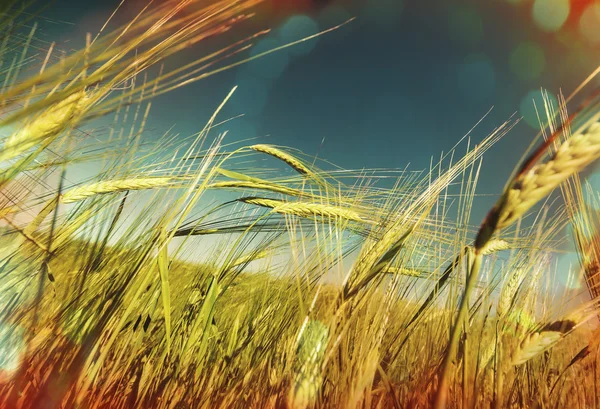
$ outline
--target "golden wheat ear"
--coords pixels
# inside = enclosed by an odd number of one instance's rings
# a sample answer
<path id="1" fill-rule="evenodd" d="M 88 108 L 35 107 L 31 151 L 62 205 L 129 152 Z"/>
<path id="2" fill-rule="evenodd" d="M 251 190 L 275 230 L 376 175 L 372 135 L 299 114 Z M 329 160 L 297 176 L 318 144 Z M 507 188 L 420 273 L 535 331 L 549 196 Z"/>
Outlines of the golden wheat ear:
<path id="1" fill-rule="evenodd" d="M 537 356 L 543 352 L 551 348 L 555 345 L 573 330 L 579 324 L 574 321 L 570 320 L 559 320 L 543 325 L 538 331 L 528 333 L 513 353 L 512 362 L 513 365 L 519 365 L 524 363 Z"/>
<path id="2" fill-rule="evenodd" d="M 301 217 L 311 218 L 317 216 L 330 219 L 334 219 L 345 220 L 364 223 L 368 221 L 363 218 L 356 212 L 352 210 L 331 205 L 315 203 L 299 202 L 291 202 L 259 197 L 246 197 L 238 199 L 238 201 L 248 204 L 269 208 L 275 212 L 284 215 L 291 215 Z"/>
<path id="3" fill-rule="evenodd" d="M 525 278 L 527 271 L 524 269 L 518 268 L 508 272 L 508 277 L 501 289 L 500 296 L 497 303 L 496 312 L 497 316 L 501 318 L 510 311 L 512 304 L 521 284 Z"/>
<path id="4" fill-rule="evenodd" d="M 264 153 L 280 160 L 286 163 L 293 169 L 299 173 L 303 175 L 309 176 L 313 175 L 310 169 L 300 161 L 300 160 L 278 148 L 270 145 L 259 144 L 249 147 L 255 151 Z"/>
<path id="5" fill-rule="evenodd" d="M 77 202 L 93 196 L 136 190 L 144 190 L 162 188 L 170 186 L 177 182 L 177 178 L 169 177 L 142 177 L 135 178 L 111 180 L 98 182 L 80 186 L 69 190 L 62 195 L 61 200 L 65 204 Z"/>
<path id="6" fill-rule="evenodd" d="M 504 229 L 520 218 L 532 207 L 568 178 L 586 167 L 600 157 L 600 123 L 595 115 L 587 124 L 583 126 L 581 131 L 563 142 L 549 159 L 544 162 L 532 165 L 524 170 L 511 182 L 500 200 L 488 215 L 481 227 L 475 242 L 475 247 L 480 250 L 487 244 L 494 232 Z M 535 157 L 539 156 L 540 152 L 536 152 Z"/>

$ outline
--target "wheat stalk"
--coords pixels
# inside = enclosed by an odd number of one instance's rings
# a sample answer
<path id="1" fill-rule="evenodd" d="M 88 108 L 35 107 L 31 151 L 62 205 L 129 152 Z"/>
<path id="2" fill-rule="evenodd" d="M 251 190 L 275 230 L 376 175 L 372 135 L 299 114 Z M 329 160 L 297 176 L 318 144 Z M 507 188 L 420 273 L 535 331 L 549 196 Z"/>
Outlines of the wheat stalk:
<path id="1" fill-rule="evenodd" d="M 159 188 L 171 185 L 176 179 L 169 177 L 148 177 L 144 178 L 139 178 L 115 180 L 103 181 L 80 186 L 72 189 L 64 193 L 61 198 L 61 202 L 66 204 L 76 202 L 93 196 L 131 190 L 142 190 Z"/>
<path id="2" fill-rule="evenodd" d="M 25 125 L 7 139 L 4 145 L 3 150 L 0 154 L 0 161 L 7 161 L 19 155 L 40 142 L 51 140 L 62 132 L 75 122 L 80 116 L 89 100 L 86 96 L 85 91 L 81 90 L 70 95 L 62 101 L 54 104 L 40 114 L 37 118 Z"/>
<path id="3" fill-rule="evenodd" d="M 245 203 L 270 208 L 277 213 L 309 218 L 315 216 L 344 219 L 357 222 L 368 222 L 363 218 L 359 214 L 353 211 L 335 206 L 314 203 L 288 202 L 272 199 L 256 197 L 239 198 L 238 200 Z"/>
<path id="4" fill-rule="evenodd" d="M 249 148 L 255 151 L 264 153 L 274 157 L 284 162 L 299 173 L 305 175 L 313 175 L 309 168 L 305 166 L 302 162 L 293 156 L 273 146 L 269 145 L 261 144 L 256 144 Z"/>

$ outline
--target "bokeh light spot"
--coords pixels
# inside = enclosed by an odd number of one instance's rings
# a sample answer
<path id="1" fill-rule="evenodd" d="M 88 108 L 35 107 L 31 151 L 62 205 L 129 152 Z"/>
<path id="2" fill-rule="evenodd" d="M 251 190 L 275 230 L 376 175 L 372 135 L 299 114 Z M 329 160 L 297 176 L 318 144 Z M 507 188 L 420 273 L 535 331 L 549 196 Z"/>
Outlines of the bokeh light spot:
<path id="1" fill-rule="evenodd" d="M 484 54 L 471 54 L 458 66 L 457 77 L 458 85 L 462 93 L 473 100 L 482 100 L 491 96 L 495 88 L 496 76 L 493 64 L 489 58 Z"/>
<path id="2" fill-rule="evenodd" d="M 289 57 L 287 53 L 288 48 L 283 50 L 279 50 L 251 61 L 247 65 L 249 70 L 258 77 L 268 79 L 273 79 L 278 77 L 283 73 L 289 62 Z M 281 45 L 278 41 L 272 38 L 264 38 L 255 45 L 251 50 L 251 56 L 256 56 L 260 54 L 271 50 Z"/>
<path id="3" fill-rule="evenodd" d="M 288 43 L 300 40 L 304 38 L 318 33 L 319 29 L 318 25 L 311 17 L 304 15 L 297 15 L 288 19 L 279 29 L 279 35 L 283 43 Z M 302 55 L 307 54 L 313 50 L 320 38 L 316 37 L 293 46 L 287 49 L 291 55 Z"/>
<path id="4" fill-rule="evenodd" d="M 544 31 L 549 32 L 556 32 L 563 26 L 569 16 L 570 8 L 569 0 L 535 0 L 532 12 L 533 20 L 538 27 Z"/>
<path id="5" fill-rule="evenodd" d="M 523 98 L 520 104 L 520 114 L 525 122 L 533 128 L 536 129 L 540 129 L 540 122 L 538 119 L 538 114 L 543 124 L 547 120 L 546 117 L 544 101 L 543 95 L 541 90 L 532 90 Z M 557 109 L 558 105 L 558 99 L 553 95 L 548 92 L 547 96 L 553 109 Z"/>
<path id="6" fill-rule="evenodd" d="M 536 43 L 528 42 L 522 42 L 514 48 L 509 57 L 509 65 L 512 72 L 521 80 L 531 80 L 540 76 L 544 69 L 545 63 L 544 51 Z"/>
<path id="7" fill-rule="evenodd" d="M 596 3 L 591 4 L 585 9 L 580 18 L 579 25 L 579 30 L 583 37 L 588 41 L 593 44 L 600 44 L 600 4 Z"/>
<path id="8" fill-rule="evenodd" d="M 468 7 L 458 7 L 449 12 L 449 33 L 453 41 L 466 46 L 474 46 L 480 43 L 483 39 L 484 27 L 482 19 L 479 13 L 474 8 Z"/>

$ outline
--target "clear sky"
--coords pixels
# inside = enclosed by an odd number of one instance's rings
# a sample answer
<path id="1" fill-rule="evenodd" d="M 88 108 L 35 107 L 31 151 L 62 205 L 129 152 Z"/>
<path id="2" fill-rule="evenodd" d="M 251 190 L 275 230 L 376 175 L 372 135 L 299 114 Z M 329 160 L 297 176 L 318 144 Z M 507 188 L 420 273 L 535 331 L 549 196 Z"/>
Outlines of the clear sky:
<path id="1" fill-rule="evenodd" d="M 425 1 L 379 0 L 266 0 L 249 29 L 271 27 L 273 32 L 260 41 L 251 53 L 259 52 L 333 26 L 355 15 L 355 21 L 314 41 L 275 54 L 160 97 L 153 106 L 151 123 L 157 134 L 175 124 L 179 133 L 186 135 L 197 131 L 234 84 L 240 87 L 225 112 L 229 115 L 244 113 L 245 117 L 230 124 L 229 140 L 253 138 L 258 142 L 290 146 L 320 157 L 346 168 L 404 168 L 409 162 L 412 170 L 428 168 L 431 157 L 438 158 L 442 151 L 447 151 L 493 107 L 492 111 L 472 134 L 476 143 L 512 115 L 525 119 L 485 156 L 479 194 L 498 194 L 521 155 L 538 131 L 532 100 L 542 87 L 555 94 L 561 89 L 567 95 L 600 64 L 600 4 L 591 0 L 430 0 Z M 44 35 L 72 42 L 83 39 L 86 31 L 96 32 L 121 0 L 56 0 L 43 14 L 53 19 L 67 22 L 58 24 L 42 23 Z M 121 22 L 145 4 L 146 0 L 129 0 L 120 15 Z M 495 199 L 487 196 L 476 203 L 474 222 L 485 213 Z M 170 62 L 175 65 L 199 56 L 203 48 L 195 48 Z M 235 32 L 226 34 L 222 41 L 240 37 Z"/>

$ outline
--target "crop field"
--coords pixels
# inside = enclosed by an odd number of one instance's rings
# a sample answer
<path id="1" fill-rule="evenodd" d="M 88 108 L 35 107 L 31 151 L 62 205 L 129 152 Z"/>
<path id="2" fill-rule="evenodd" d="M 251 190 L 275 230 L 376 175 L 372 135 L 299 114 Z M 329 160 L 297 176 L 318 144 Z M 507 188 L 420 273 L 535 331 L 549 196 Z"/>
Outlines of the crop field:
<path id="1" fill-rule="evenodd" d="M 580 175 L 600 157 L 600 103 L 589 77 L 575 93 L 587 98 L 582 105 L 573 104 L 571 95 L 558 95 L 558 106 L 549 97 L 539 111 L 541 131 L 530 135 L 532 143 L 483 220 L 471 216 L 484 156 L 495 155 L 494 144 L 511 131 L 518 118 L 509 119 L 477 145 L 459 136 L 452 152 L 430 152 L 437 158 L 427 170 L 346 169 L 288 146 L 228 140 L 228 126 L 236 119 L 225 116 L 222 109 L 236 97 L 237 88 L 222 90 L 205 126 L 189 137 L 168 133 L 156 138 L 146 138 L 154 98 L 248 62 L 244 53 L 264 32 L 248 34 L 240 28 L 253 17 L 259 0 L 166 0 L 147 4 L 127 24 L 88 35 L 81 49 L 64 52 L 36 35 L 35 13 L 10 0 L 0 3 L 0 409 L 232 408 L 600 408 L 598 311 L 600 250 L 598 195 Z M 191 46 L 205 43 L 207 53 L 175 68 L 164 62 Z M 569 271 L 562 271 L 555 258 L 566 241 L 577 249 L 579 263 Z M 558 276 L 583 285 L 576 296 L 557 283 Z M 216 38 L 229 31 L 244 33 L 225 47 Z"/>

